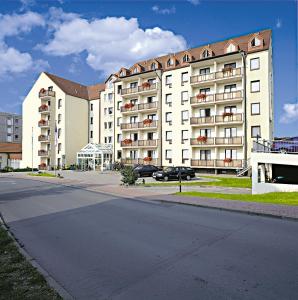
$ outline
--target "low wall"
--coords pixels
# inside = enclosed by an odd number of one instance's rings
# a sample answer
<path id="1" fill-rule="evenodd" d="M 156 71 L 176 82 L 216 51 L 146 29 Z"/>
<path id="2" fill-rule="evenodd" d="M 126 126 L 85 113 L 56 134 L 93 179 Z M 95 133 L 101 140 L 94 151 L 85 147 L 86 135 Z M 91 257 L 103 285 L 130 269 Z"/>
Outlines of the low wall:
<path id="1" fill-rule="evenodd" d="M 287 184 L 269 183 L 253 183 L 252 190 L 252 194 L 261 194 L 275 192 L 298 192 L 298 185 Z"/>

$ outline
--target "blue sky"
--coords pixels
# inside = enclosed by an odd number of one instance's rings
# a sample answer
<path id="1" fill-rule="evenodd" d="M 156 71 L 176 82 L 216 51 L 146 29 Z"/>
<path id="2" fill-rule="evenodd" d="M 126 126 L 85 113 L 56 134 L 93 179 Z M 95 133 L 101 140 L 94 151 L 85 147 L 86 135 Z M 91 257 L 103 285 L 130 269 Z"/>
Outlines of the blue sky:
<path id="1" fill-rule="evenodd" d="M 120 65 L 130 66 L 133 62 L 169 52 L 173 52 L 264 29 L 271 28 L 273 32 L 274 92 L 275 104 L 275 136 L 298 136 L 297 65 L 297 1 L 209 1 L 205 0 L 157 1 L 105 1 L 93 0 L 79 1 L 61 0 L 57 1 L 19 0 L 0 0 L 0 111 L 21 112 L 21 103 L 40 71 L 44 70 L 87 85 L 103 81 L 110 72 L 117 71 Z"/>

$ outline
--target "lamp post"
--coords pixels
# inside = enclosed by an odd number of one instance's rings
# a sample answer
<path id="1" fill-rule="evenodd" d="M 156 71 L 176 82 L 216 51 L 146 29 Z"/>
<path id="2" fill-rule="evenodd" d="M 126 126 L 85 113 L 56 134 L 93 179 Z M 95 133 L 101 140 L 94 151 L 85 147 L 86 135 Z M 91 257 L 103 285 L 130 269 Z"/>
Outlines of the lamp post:
<path id="1" fill-rule="evenodd" d="M 179 176 L 179 193 L 183 192 L 182 191 L 181 175 L 181 167 L 179 167 L 179 174 L 178 172 Z"/>

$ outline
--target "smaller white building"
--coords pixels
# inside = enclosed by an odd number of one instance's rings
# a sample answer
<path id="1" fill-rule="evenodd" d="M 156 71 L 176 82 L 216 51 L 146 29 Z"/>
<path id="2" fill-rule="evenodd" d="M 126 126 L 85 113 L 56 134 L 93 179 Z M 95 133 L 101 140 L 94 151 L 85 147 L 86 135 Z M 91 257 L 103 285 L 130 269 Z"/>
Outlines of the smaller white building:
<path id="1" fill-rule="evenodd" d="M 77 153 L 77 164 L 80 170 L 100 170 L 102 171 L 111 169 L 113 154 L 113 149 L 111 144 L 101 144 L 89 143 Z"/>
<path id="2" fill-rule="evenodd" d="M 254 151 L 251 156 L 252 176 L 252 194 L 258 194 L 274 192 L 298 192 L 298 150 L 298 144 L 294 147 L 290 147 L 296 151 L 287 151 L 288 143 L 283 146 L 279 146 L 280 150 L 277 151 L 276 145 L 281 142 L 273 142 L 266 145 L 255 142 L 254 145 Z"/>

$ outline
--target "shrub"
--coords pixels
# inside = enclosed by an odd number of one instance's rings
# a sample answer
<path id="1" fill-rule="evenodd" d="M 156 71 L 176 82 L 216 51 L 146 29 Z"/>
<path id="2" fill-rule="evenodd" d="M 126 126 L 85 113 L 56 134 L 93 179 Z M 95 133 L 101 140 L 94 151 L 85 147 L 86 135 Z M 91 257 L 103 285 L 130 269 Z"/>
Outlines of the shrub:
<path id="1" fill-rule="evenodd" d="M 129 185 L 134 185 L 138 178 L 138 176 L 134 171 L 133 167 L 129 166 L 125 166 L 121 171 L 122 178 L 121 180 L 124 184 Z"/>

